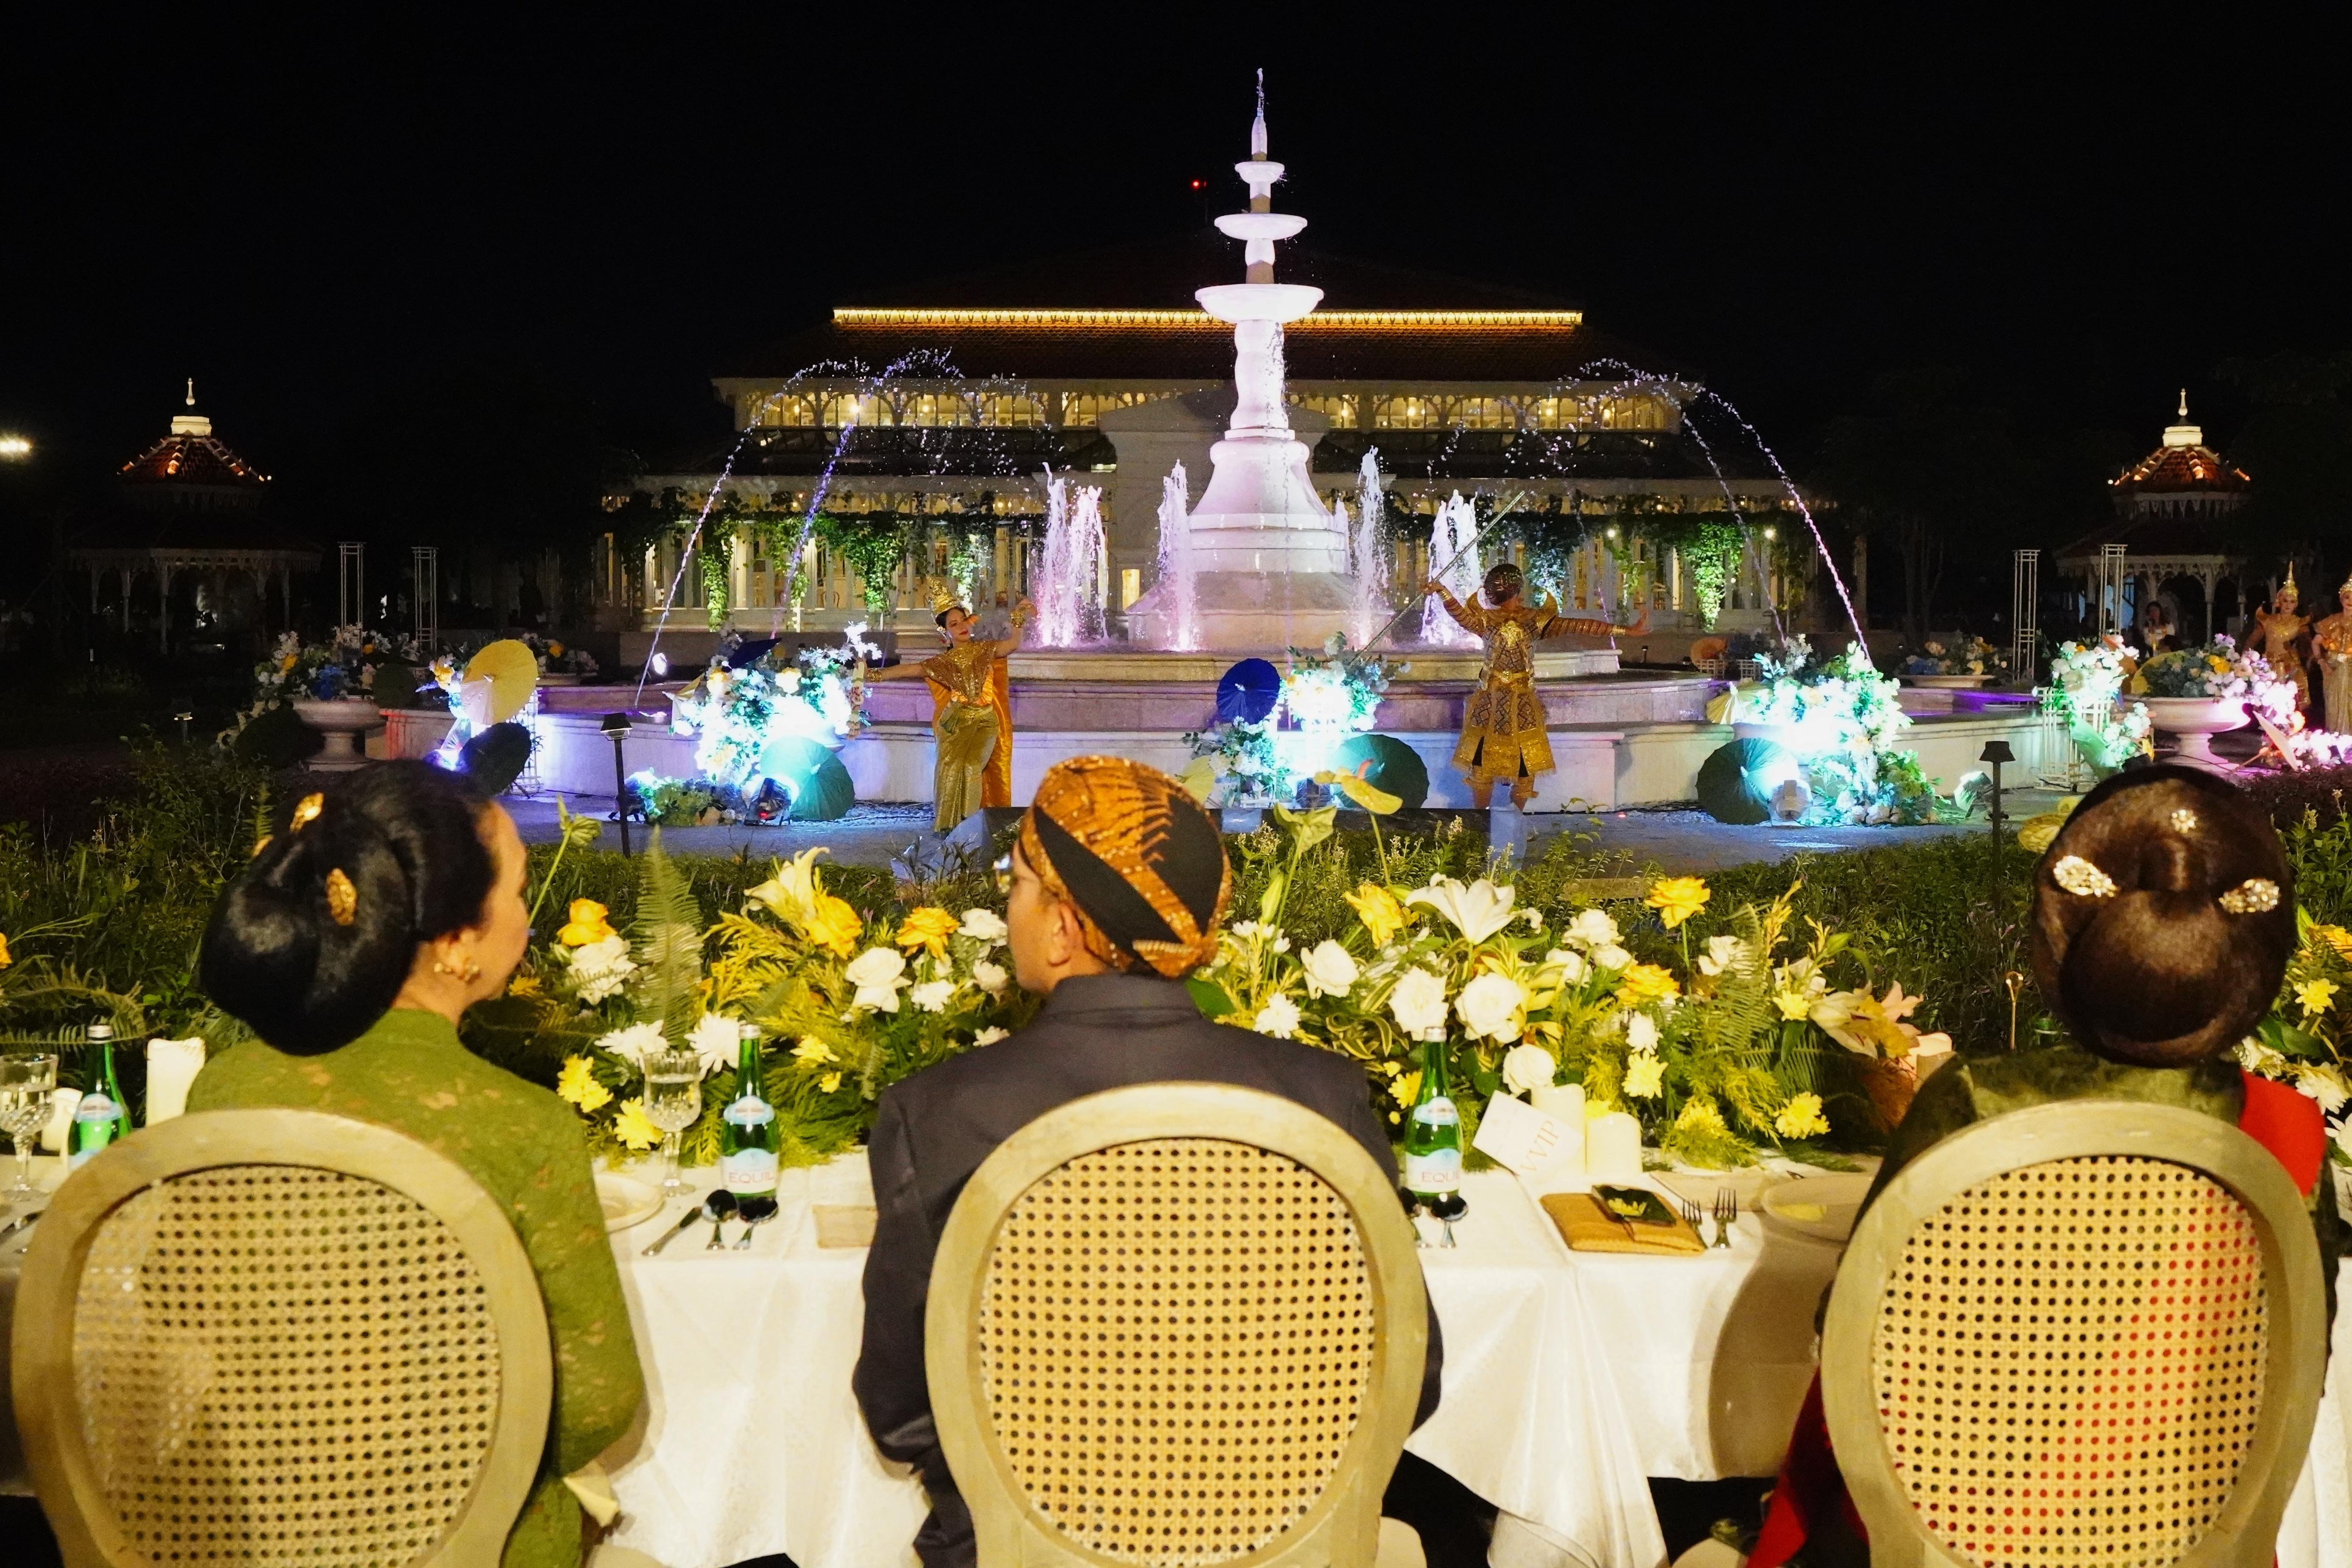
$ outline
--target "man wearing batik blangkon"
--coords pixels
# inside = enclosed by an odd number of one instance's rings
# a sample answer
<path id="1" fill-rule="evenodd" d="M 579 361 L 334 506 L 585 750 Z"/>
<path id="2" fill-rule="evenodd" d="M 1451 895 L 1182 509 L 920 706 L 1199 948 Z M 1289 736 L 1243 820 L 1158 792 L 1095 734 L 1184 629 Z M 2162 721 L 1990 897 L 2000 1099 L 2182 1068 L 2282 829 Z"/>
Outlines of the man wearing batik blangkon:
<path id="1" fill-rule="evenodd" d="M 1431 580 L 1425 591 L 1439 595 L 1455 621 L 1483 639 L 1485 654 L 1477 686 L 1466 704 L 1462 738 L 1454 760 L 1466 775 L 1475 805 L 1486 807 L 1496 781 L 1509 778 L 1513 805 L 1523 808 L 1533 796 L 1537 778 L 1556 767 L 1547 736 L 1544 706 L 1534 687 L 1533 651 L 1536 643 L 1569 635 L 1604 636 L 1644 631 L 1649 616 L 1646 604 L 1637 623 L 1621 627 L 1607 621 L 1563 616 L 1556 602 L 1530 608 L 1520 601 L 1525 580 L 1519 568 L 1505 562 L 1486 572 L 1482 602 L 1459 603 L 1441 582 Z"/>

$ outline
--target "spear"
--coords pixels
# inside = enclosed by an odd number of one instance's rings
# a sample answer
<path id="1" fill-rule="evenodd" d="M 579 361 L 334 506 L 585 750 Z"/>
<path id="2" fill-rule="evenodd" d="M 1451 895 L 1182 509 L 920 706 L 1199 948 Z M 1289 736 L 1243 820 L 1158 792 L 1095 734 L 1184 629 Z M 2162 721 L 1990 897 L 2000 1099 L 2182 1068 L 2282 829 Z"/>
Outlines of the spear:
<path id="1" fill-rule="evenodd" d="M 1527 499 L 1527 491 L 1515 493 L 1497 505 L 1486 523 L 1470 541 L 1442 566 L 1428 574 L 1429 580 L 1440 581 L 1461 561 L 1475 550 L 1504 520 L 1507 515 Z M 1422 599 L 1417 596 L 1364 644 L 1364 650 L 1369 650 L 1391 636 L 1405 619 L 1422 608 Z"/>

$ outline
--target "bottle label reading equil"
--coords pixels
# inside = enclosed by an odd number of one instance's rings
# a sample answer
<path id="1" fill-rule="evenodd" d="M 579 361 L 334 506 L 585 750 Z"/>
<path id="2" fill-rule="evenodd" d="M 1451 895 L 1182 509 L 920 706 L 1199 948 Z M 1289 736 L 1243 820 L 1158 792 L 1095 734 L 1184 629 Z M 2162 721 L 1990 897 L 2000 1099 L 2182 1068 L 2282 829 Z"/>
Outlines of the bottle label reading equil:
<path id="1" fill-rule="evenodd" d="M 762 1150 L 744 1150 L 721 1156 L 719 1165 L 720 1185 L 731 1193 L 759 1194 L 772 1192 L 779 1183 L 779 1159 L 773 1152 Z"/>
<path id="2" fill-rule="evenodd" d="M 748 1128 L 764 1125 L 775 1120 L 773 1108 L 766 1102 L 746 1097 L 730 1103 L 722 1113 L 722 1120 L 740 1128 Z"/>
<path id="3" fill-rule="evenodd" d="M 1447 1149 L 1417 1154 L 1410 1152 L 1404 1155 L 1402 1185 L 1410 1192 L 1424 1194 L 1451 1193 L 1459 1189 L 1462 1176 L 1462 1153 L 1457 1150 Z"/>

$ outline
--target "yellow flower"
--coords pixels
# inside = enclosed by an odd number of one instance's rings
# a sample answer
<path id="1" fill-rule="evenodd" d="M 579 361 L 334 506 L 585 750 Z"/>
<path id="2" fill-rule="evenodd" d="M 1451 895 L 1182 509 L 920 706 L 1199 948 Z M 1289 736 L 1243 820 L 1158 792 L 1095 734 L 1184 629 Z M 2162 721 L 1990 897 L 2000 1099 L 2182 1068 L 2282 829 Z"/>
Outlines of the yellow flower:
<path id="1" fill-rule="evenodd" d="M 1680 993 L 1679 984 L 1671 973 L 1661 966 L 1643 963 L 1636 963 L 1628 966 L 1622 973 L 1617 996 L 1621 1005 L 1630 1010 L 1650 1003 L 1677 996 Z"/>
<path id="2" fill-rule="evenodd" d="M 819 1087 L 821 1092 L 829 1093 L 835 1091 L 839 1088 L 843 1075 L 837 1071 L 826 1075 L 820 1080 Z"/>
<path id="3" fill-rule="evenodd" d="M 565 946 L 579 947 L 605 940 L 616 934 L 609 923 L 607 907 L 593 900 L 579 899 L 570 902 L 569 922 L 558 931 L 558 941 Z"/>
<path id="4" fill-rule="evenodd" d="M 541 994 L 541 982 L 539 976 L 527 974 L 518 974 L 511 978 L 507 987 L 507 994 L 516 996 L 534 996 Z"/>
<path id="5" fill-rule="evenodd" d="M 613 1121 L 613 1132 L 625 1147 L 635 1150 L 649 1150 L 662 1141 L 663 1133 L 644 1116 L 641 1098 L 633 1098 L 623 1101 Z"/>
<path id="6" fill-rule="evenodd" d="M 863 920 L 852 906 L 835 895 L 819 892 L 814 897 L 813 909 L 804 927 L 807 937 L 814 944 L 830 949 L 839 957 L 846 959 L 856 955 Z"/>
<path id="7" fill-rule="evenodd" d="M 298 661 L 296 655 L 289 654 L 281 659 L 278 668 L 281 675 L 291 671 L 295 667 Z"/>
<path id="8" fill-rule="evenodd" d="M 2311 930 L 2310 936 L 2324 943 L 2340 958 L 2352 960 L 2352 931 L 2340 925 L 2316 924 Z"/>
<path id="9" fill-rule="evenodd" d="M 1629 1096 L 1640 1098 L 1654 1098 L 1660 1093 L 1663 1082 L 1663 1062 L 1655 1054 L 1648 1052 L 1635 1052 L 1628 1058 L 1623 1087 Z"/>
<path id="10" fill-rule="evenodd" d="M 0 969 L 4 969 L 13 964 L 13 959 L 9 952 L 5 933 L 0 933 Z"/>
<path id="11" fill-rule="evenodd" d="M 1772 1000 L 1781 1018 L 1788 1021 L 1801 1021 L 1809 1016 L 1815 998 L 1803 989 L 1786 989 L 1775 993 Z"/>
<path id="12" fill-rule="evenodd" d="M 1401 1075 L 1392 1080 L 1388 1090 L 1399 1105 L 1411 1106 L 1416 1100 L 1421 1082 L 1422 1073 L 1416 1069 Z"/>
<path id="13" fill-rule="evenodd" d="M 1345 895 L 1347 902 L 1355 910 L 1377 947 L 1386 945 L 1405 924 L 1410 916 L 1387 887 L 1365 881 L 1354 893 Z"/>
<path id="14" fill-rule="evenodd" d="M 1711 897 L 1705 880 L 1696 877 L 1660 879 L 1652 887 L 1645 901 L 1649 906 L 1659 910 L 1663 923 L 1670 930 L 1699 912 Z"/>
<path id="15" fill-rule="evenodd" d="M 2228 674 L 2230 668 L 2228 660 L 2217 655 L 2207 655 L 2208 667 L 2216 674 Z"/>
<path id="16" fill-rule="evenodd" d="M 2335 983 L 2325 979 L 2296 983 L 2294 989 L 2306 1017 L 2315 1016 L 2329 1010 L 2338 988 Z"/>
<path id="17" fill-rule="evenodd" d="M 565 651 L 564 645 L 559 641 L 551 641 L 548 645 L 547 651 L 550 657 L 556 658 L 562 658 Z"/>
<path id="18" fill-rule="evenodd" d="M 1702 1094 L 1692 1097 L 1676 1119 L 1676 1128 L 1713 1131 L 1724 1131 L 1726 1124 L 1719 1110 L 1711 1097 Z"/>
<path id="19" fill-rule="evenodd" d="M 1822 1100 L 1818 1094 L 1807 1092 L 1792 1096 L 1778 1113 L 1774 1122 L 1774 1131 L 1782 1138 L 1800 1139 L 1826 1134 L 1830 1129 L 1822 1111 Z"/>
<path id="20" fill-rule="evenodd" d="M 611 1101 L 612 1095 L 609 1089 L 593 1076 L 593 1065 L 587 1058 L 573 1057 L 566 1059 L 559 1075 L 557 1092 L 561 1098 L 573 1104 L 584 1114 L 593 1112 Z"/>
<path id="21" fill-rule="evenodd" d="M 814 1036 L 807 1036 L 801 1038 L 793 1047 L 793 1054 L 797 1061 L 808 1064 L 821 1064 L 833 1062 L 835 1058 L 830 1047 Z"/>
<path id="22" fill-rule="evenodd" d="M 946 939 L 957 931 L 961 923 L 961 918 L 941 908 L 926 906 L 910 911 L 901 922 L 895 940 L 899 947 L 910 952 L 918 948 L 928 948 L 935 957 L 945 957 Z"/>

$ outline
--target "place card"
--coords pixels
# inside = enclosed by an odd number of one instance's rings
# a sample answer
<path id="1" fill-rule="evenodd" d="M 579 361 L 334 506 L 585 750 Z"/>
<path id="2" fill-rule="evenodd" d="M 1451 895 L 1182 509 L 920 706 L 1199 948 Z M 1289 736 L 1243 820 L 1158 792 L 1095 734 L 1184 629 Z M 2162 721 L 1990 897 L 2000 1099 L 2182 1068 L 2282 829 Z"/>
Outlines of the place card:
<path id="1" fill-rule="evenodd" d="M 1583 1131 L 1513 1097 L 1498 1093 L 1488 1101 L 1472 1146 L 1514 1172 L 1531 1194 L 1540 1194 L 1584 1184 Z"/>
<path id="2" fill-rule="evenodd" d="M 871 1247 L 879 1213 L 875 1206 L 817 1204 L 813 1206 L 818 1246 L 822 1248 L 862 1248 Z"/>

